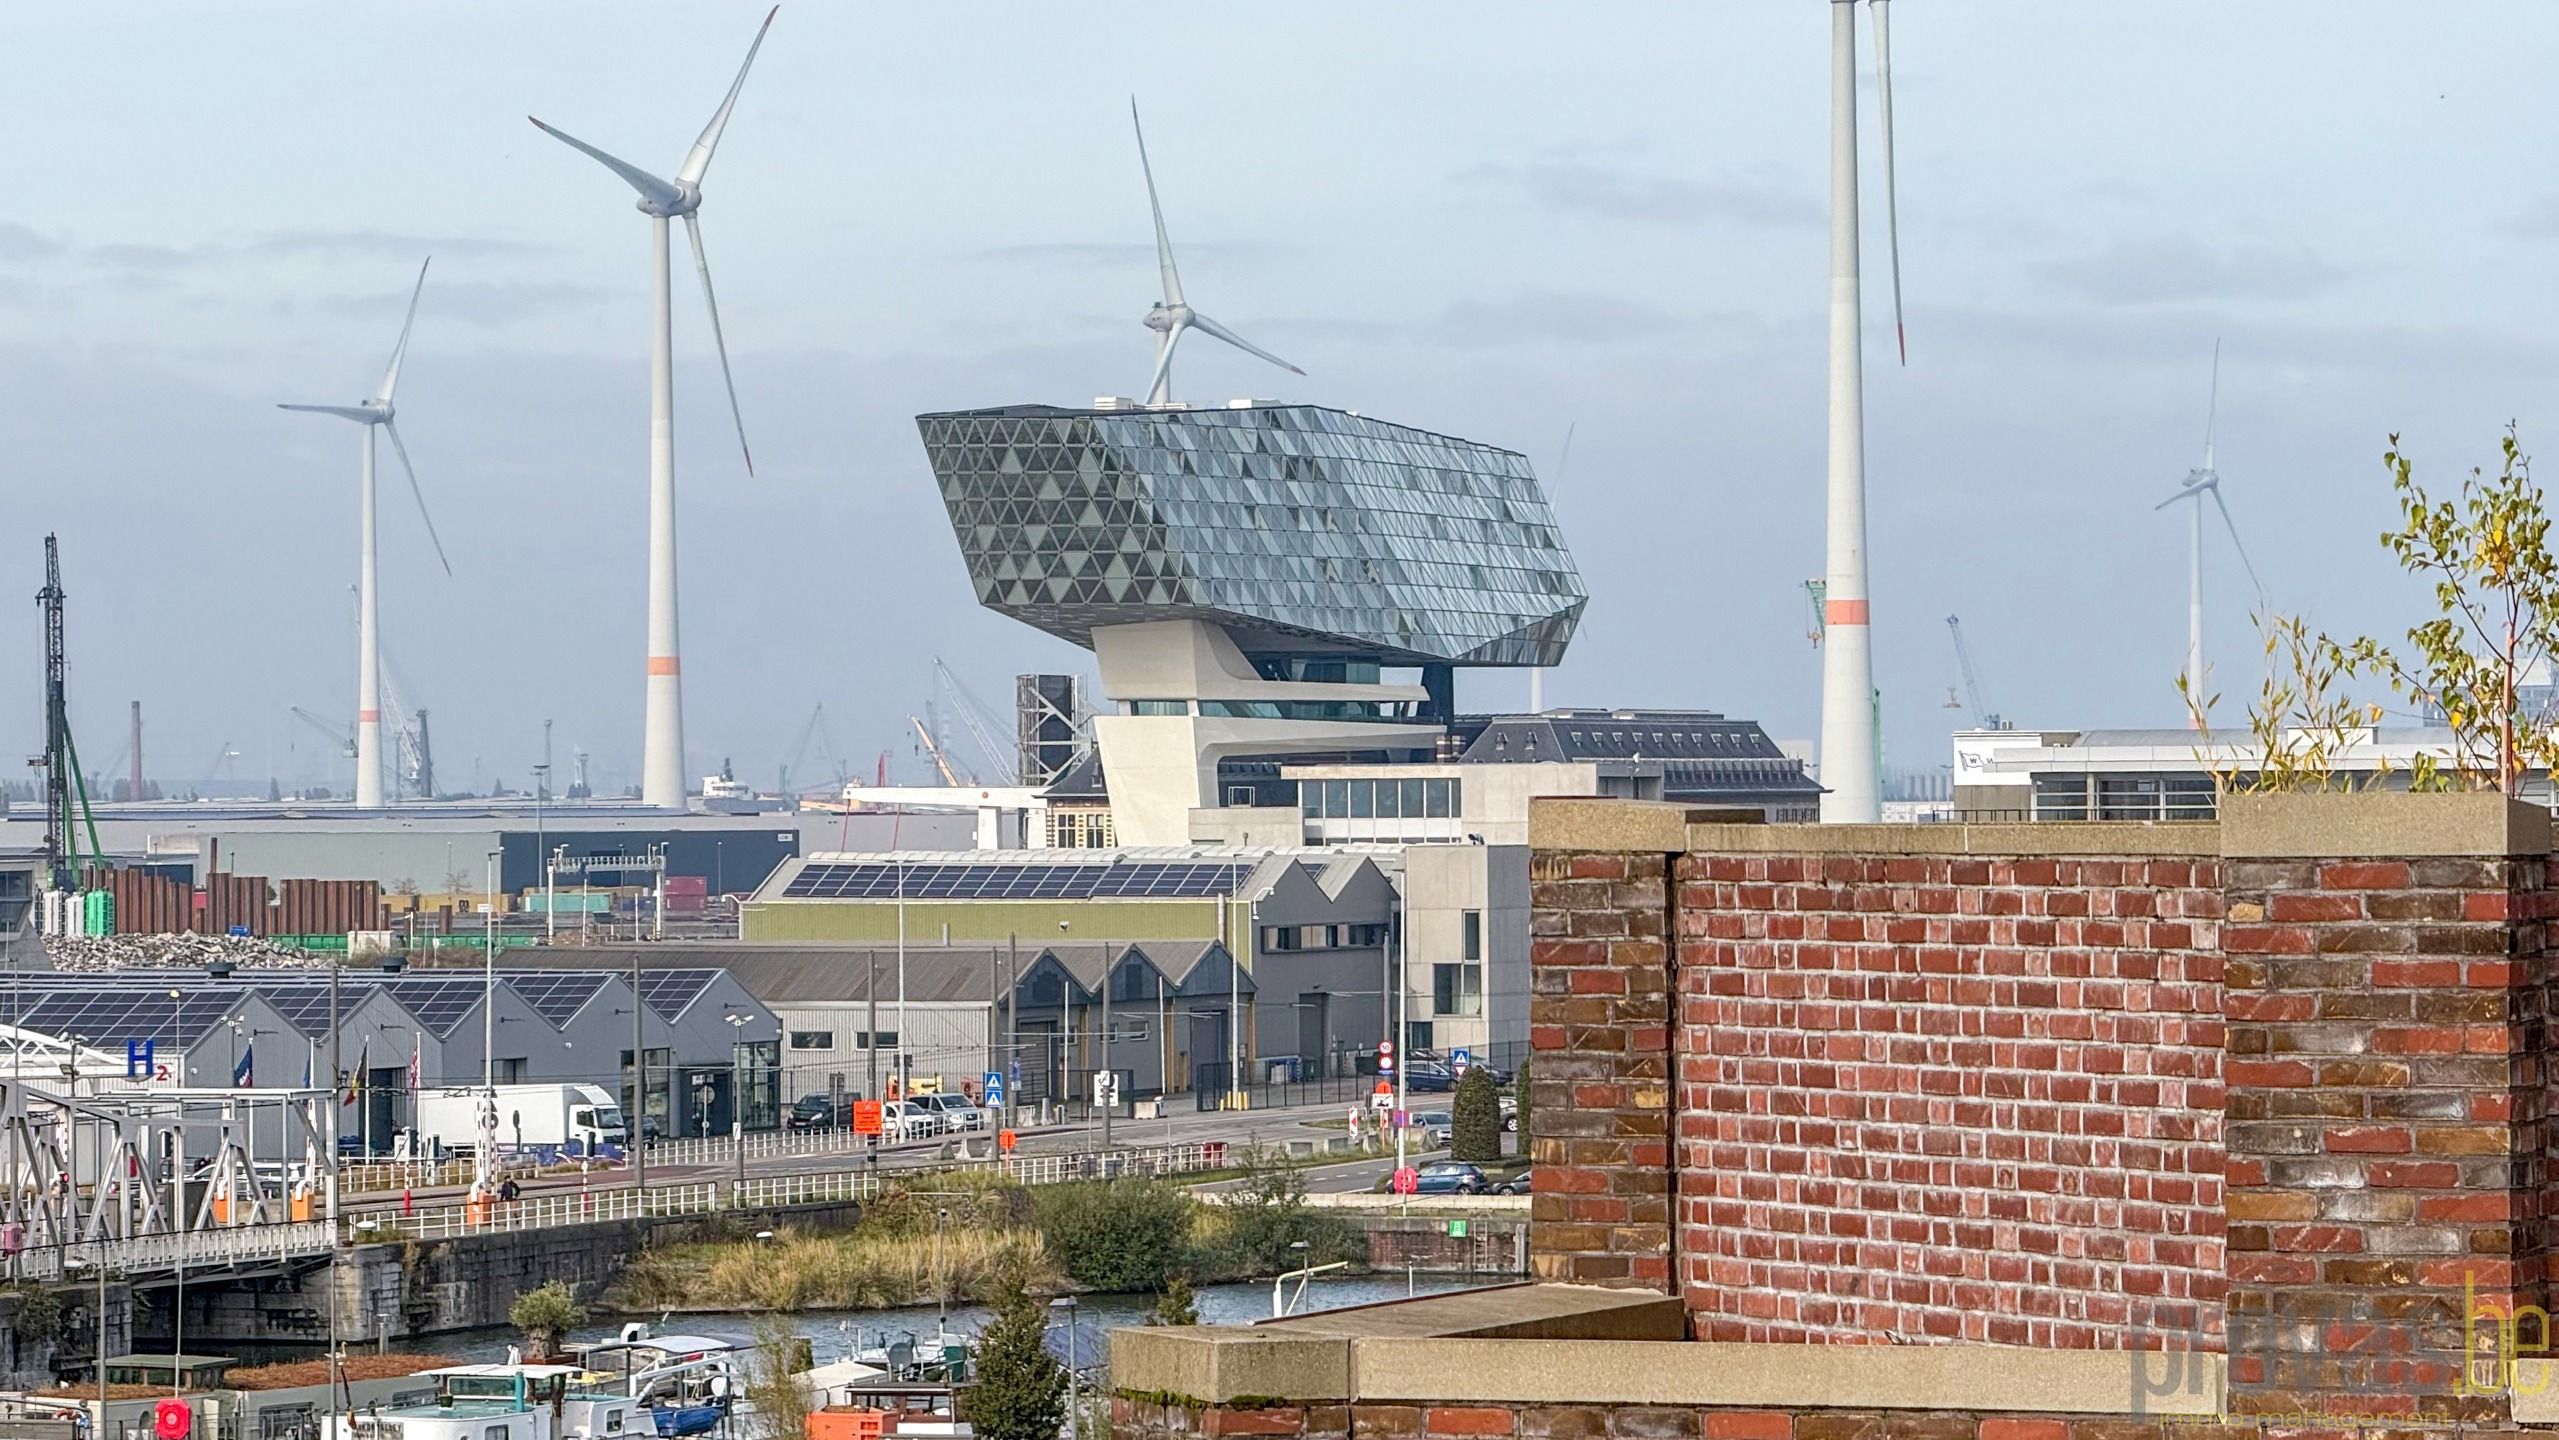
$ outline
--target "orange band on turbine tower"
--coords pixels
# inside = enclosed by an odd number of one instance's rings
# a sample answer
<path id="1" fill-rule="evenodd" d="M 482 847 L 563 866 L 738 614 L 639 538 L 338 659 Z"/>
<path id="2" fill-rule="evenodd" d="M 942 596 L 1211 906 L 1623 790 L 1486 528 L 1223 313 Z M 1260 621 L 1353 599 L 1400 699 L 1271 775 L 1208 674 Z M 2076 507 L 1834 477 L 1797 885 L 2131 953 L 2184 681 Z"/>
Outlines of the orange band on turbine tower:
<path id="1" fill-rule="evenodd" d="M 380 713 L 378 709 L 366 709 L 359 712 L 359 723 L 379 723 Z"/>
<path id="2" fill-rule="evenodd" d="M 648 662 L 648 674 L 652 676 L 674 676 L 680 673 L 680 663 L 677 656 L 651 656 Z"/>
<path id="3" fill-rule="evenodd" d="M 1869 602 L 1863 599 L 1847 600 L 1826 600 L 1825 605 L 1825 623 L 1829 625 L 1867 625 L 1869 621 Z"/>

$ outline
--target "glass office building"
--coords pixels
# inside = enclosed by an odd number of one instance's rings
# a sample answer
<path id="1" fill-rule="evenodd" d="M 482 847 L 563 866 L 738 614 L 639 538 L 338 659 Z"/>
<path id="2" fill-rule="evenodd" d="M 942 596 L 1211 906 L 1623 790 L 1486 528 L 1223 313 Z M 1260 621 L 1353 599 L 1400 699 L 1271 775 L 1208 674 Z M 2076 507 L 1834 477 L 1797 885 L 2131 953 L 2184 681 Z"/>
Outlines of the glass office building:
<path id="1" fill-rule="evenodd" d="M 1514 452 L 1319 406 L 1273 404 L 1210 409 L 1067 409 L 1037 405 L 920 415 L 919 429 L 979 599 L 990 608 L 1087 647 L 1096 627 L 1178 618 L 1224 628 L 1271 680 L 1375 681 L 1374 666 L 1533 666 L 1559 663 L 1585 604 L 1585 590 L 1526 457 Z"/>

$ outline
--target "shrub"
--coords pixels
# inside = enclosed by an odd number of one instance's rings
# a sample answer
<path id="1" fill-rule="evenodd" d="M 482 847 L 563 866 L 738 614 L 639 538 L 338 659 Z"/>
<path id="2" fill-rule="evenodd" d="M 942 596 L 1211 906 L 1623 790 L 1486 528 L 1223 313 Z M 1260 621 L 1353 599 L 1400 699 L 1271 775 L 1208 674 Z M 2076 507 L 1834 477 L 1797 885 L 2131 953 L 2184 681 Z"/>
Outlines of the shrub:
<path id="1" fill-rule="evenodd" d="M 29 1287 L 17 1291 L 20 1303 L 14 1322 L 15 1333 L 23 1342 L 40 1343 L 56 1338 L 60 1331 L 61 1319 L 61 1303 L 51 1291 Z"/>
<path id="2" fill-rule="evenodd" d="M 763 1311 L 789 1311 L 817 1308 L 883 1308 L 930 1302 L 938 1297 L 982 1303 L 1053 1287 L 1058 1277 L 1038 1234 L 1027 1230 L 945 1230 L 938 1240 L 869 1232 L 867 1227 L 850 1235 L 812 1236 L 785 1230 L 772 1242 L 748 1241 L 647 1252 L 628 1266 L 614 1293 L 617 1304 L 636 1309 L 711 1305 Z"/>
<path id="3" fill-rule="evenodd" d="M 758 1324 L 754 1348 L 746 1376 L 746 1392 L 759 1422 L 758 1431 L 765 1440 L 806 1440 L 812 1393 L 798 1376 L 811 1365 L 811 1343 L 783 1321 L 768 1319 Z"/>
<path id="4" fill-rule="evenodd" d="M 1100 1182 L 1073 1182 L 1040 1187 L 1033 1192 L 1033 1204 L 1042 1239 L 1070 1278 L 1087 1288 L 1108 1292 L 1158 1291 L 1185 1264 L 1198 1204 L 1180 1187 L 1153 1180 L 1126 1179 Z"/>
<path id="5" fill-rule="evenodd" d="M 1185 1276 L 1177 1274 L 1171 1278 L 1150 1315 L 1148 1323 L 1161 1326 L 1196 1326 L 1199 1320 L 1193 1288 Z"/>
<path id="6" fill-rule="evenodd" d="M 1202 1279 L 1238 1279 L 1272 1275 L 1307 1264 L 1325 1263 L 1337 1260 L 1365 1263 L 1367 1252 L 1364 1234 L 1351 1221 L 1307 1206 L 1304 1176 L 1294 1167 L 1257 1158 L 1246 1160 L 1243 1182 L 1223 1203 L 1204 1208 L 1194 1272 Z M 1307 1244 L 1302 1255 L 1291 1247 L 1300 1240 Z"/>
<path id="7" fill-rule="evenodd" d="M 1478 1163 L 1496 1161 L 1501 1157 L 1501 1128 L 1498 1087 L 1486 1070 L 1479 1066 L 1470 1068 L 1457 1086 L 1452 1109 L 1451 1159 Z"/>
<path id="8" fill-rule="evenodd" d="M 540 1359 L 556 1355 L 567 1332 L 585 1323 L 588 1317 L 586 1309 L 577 1302 L 572 1291 L 560 1280 L 551 1280 L 532 1290 L 521 1292 L 509 1308 L 509 1322 L 521 1330 L 534 1359 Z"/>
<path id="9" fill-rule="evenodd" d="M 1024 1296 L 1007 1299 L 997 1318 L 981 1332 L 977 1354 L 977 1382 L 965 1397 L 966 1418 L 975 1434 L 985 1440 L 1057 1440 L 1065 1415 L 1066 1374 L 1045 1346 L 1045 1319 L 1040 1307 Z"/>

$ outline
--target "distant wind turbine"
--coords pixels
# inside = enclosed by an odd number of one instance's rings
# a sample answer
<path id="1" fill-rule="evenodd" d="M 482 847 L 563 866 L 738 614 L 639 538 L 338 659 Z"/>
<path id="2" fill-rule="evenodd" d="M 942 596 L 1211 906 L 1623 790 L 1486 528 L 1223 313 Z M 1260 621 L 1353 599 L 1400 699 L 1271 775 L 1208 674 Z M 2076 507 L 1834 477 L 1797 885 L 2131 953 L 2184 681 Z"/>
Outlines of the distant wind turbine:
<path id="1" fill-rule="evenodd" d="M 1855 0 L 1833 0 L 1830 155 L 1830 307 L 1826 558 L 1821 635 L 1824 660 L 1820 754 L 1821 819 L 1835 823 L 1872 823 L 1880 818 L 1878 699 L 1873 683 L 1863 450 L 1862 321 L 1858 191 Z M 1892 92 L 1886 0 L 1872 0 L 1897 343 L 1903 356 L 1892 118 Z"/>
<path id="2" fill-rule="evenodd" d="M 688 792 L 684 775 L 672 431 L 671 251 L 670 220 L 682 218 L 701 281 L 732 414 L 749 476 L 753 469 L 724 343 L 697 214 L 703 198 L 701 186 L 757 52 L 779 9 L 768 13 L 729 91 L 670 181 L 637 168 L 528 115 L 535 126 L 610 169 L 638 192 L 637 209 L 650 218 L 653 238 L 648 635 L 642 802 L 651 807 L 681 809 Z"/>
<path id="3" fill-rule="evenodd" d="M 1304 370 L 1253 344 L 1186 304 L 1146 151 L 1135 98 L 1131 98 L 1131 112 L 1153 215 L 1163 297 L 1145 316 L 1143 324 L 1158 334 L 1156 360 L 1147 391 L 1148 404 L 1170 403 L 1170 368 L 1175 348 L 1185 330 L 1195 328 L 1292 373 L 1302 375 Z"/>
<path id="4" fill-rule="evenodd" d="M 451 571 L 396 424 L 393 399 L 431 256 L 421 267 L 402 330 L 375 396 L 354 406 L 282 404 L 279 409 L 334 416 L 361 424 L 359 639 L 355 805 L 368 810 L 383 805 L 377 572 L 376 429 L 387 433 L 411 486 L 440 562 L 449 576 Z"/>
<path id="5" fill-rule="evenodd" d="M 2198 727 L 2203 722 L 2200 708 L 2207 696 L 2203 653 L 2202 504 L 2207 494 L 2219 511 L 2251 583 L 2262 603 L 2264 591 L 2222 496 L 2215 460 L 2219 344 L 2215 342 L 2202 466 L 2189 471 L 2177 492 L 2153 508 L 2158 511 L 2182 502 L 2190 502 L 2189 549 L 2189 640 L 2186 670 L 2187 691 Z"/>

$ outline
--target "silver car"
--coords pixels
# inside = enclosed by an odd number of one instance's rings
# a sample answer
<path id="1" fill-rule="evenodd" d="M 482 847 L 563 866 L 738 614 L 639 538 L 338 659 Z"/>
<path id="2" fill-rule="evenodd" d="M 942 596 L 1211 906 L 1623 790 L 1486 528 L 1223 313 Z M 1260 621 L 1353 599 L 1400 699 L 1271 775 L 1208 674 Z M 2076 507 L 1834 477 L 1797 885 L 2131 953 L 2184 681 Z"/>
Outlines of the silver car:
<path id="1" fill-rule="evenodd" d="M 916 1096 L 914 1104 L 939 1114 L 951 1132 L 978 1132 L 988 1129 L 992 1120 L 989 1113 L 960 1094 L 942 1093 Z"/>

